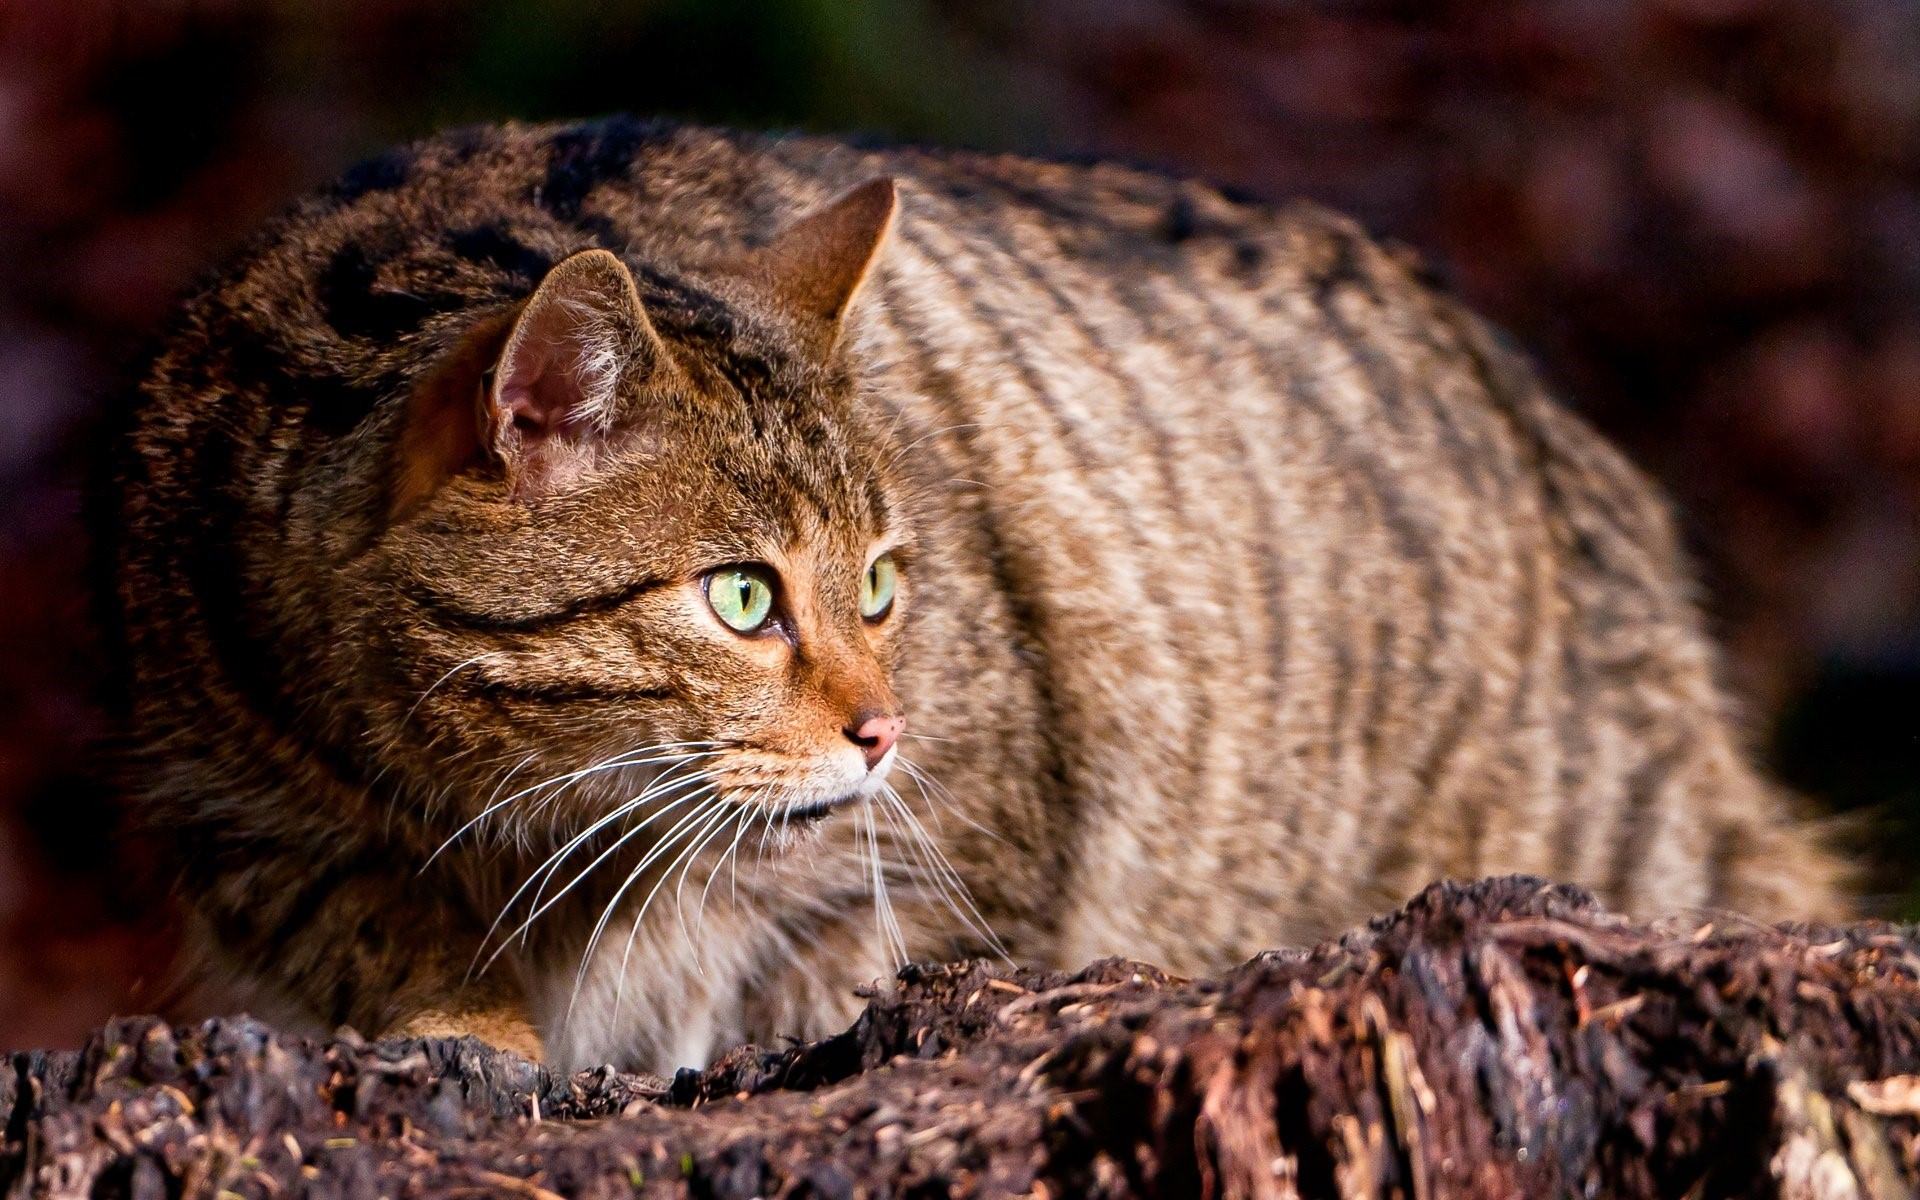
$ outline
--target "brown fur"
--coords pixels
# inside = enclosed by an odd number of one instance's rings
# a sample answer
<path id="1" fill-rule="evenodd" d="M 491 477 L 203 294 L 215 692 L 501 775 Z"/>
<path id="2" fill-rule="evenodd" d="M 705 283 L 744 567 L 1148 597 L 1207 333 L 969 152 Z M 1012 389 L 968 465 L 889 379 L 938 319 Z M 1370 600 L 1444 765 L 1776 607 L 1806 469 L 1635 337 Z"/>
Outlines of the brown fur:
<path id="1" fill-rule="evenodd" d="M 1343 927 L 1439 876 L 1527 870 L 1585 883 L 1637 912 L 1723 904 L 1781 917 L 1835 912 L 1834 868 L 1741 754 L 1663 506 L 1638 473 L 1558 405 L 1481 324 L 1335 216 L 1233 201 L 1204 186 L 1126 169 L 746 136 L 619 121 L 462 131 L 367 164 L 272 227 L 189 308 L 143 386 L 120 452 L 117 588 L 129 645 L 138 795 L 175 838 L 203 976 L 240 980 L 282 1012 L 374 1030 L 522 1002 L 557 1061 L 673 1068 L 732 1040 L 822 1033 L 847 1016 L 852 986 L 913 958 L 984 951 L 987 924 L 1015 958 L 1062 965 L 1117 951 L 1195 972 Z M 796 828 L 786 802 L 842 795 L 859 772 L 848 723 L 897 706 L 909 721 L 901 752 L 924 774 Z M 748 561 L 779 572 L 782 627 L 749 639 L 720 626 L 700 591 L 705 571 Z M 862 572 L 889 545 L 901 566 L 895 608 L 877 623 L 856 611 Z M 642 748 L 678 742 L 690 757 L 570 774 Z M 605 346 L 618 346 L 618 386 L 595 399 L 590 382 Z M 652 781 L 670 790 L 577 841 Z M 875 846 L 899 936 L 875 909 Z M 955 865 L 947 880 L 910 821 Z"/>

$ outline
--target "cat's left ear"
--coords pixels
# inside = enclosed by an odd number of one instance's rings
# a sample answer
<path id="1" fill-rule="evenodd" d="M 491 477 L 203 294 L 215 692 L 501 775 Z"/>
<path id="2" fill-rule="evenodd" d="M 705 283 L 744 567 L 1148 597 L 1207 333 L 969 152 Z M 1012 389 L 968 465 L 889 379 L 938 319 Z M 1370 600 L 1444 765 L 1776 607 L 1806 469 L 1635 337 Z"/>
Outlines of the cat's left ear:
<path id="1" fill-rule="evenodd" d="M 898 213 L 898 190 L 893 178 L 882 177 L 861 185 L 791 223 L 766 244 L 737 259 L 730 268 L 750 282 L 818 352 L 830 351 L 840 340 L 844 318 L 861 289 L 873 273 Z"/>

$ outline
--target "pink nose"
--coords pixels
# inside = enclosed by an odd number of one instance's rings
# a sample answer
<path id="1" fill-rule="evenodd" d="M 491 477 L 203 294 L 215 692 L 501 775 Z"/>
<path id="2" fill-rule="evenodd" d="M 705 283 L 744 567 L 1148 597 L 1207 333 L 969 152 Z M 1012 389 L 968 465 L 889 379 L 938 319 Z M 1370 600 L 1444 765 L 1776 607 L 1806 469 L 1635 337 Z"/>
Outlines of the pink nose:
<path id="1" fill-rule="evenodd" d="M 874 769 L 896 743 L 906 724 L 904 717 L 896 715 L 888 716 L 876 715 L 863 718 L 857 725 L 850 725 L 843 731 L 848 740 L 861 749 L 869 770 Z"/>

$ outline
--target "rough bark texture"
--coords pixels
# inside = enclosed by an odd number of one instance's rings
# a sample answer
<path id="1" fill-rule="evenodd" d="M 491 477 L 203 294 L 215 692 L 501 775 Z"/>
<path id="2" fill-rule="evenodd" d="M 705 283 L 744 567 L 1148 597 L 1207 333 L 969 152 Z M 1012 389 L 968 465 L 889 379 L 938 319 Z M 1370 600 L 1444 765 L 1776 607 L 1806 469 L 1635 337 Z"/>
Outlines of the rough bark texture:
<path id="1" fill-rule="evenodd" d="M 1737 920 L 1647 927 L 1607 914 L 1582 892 L 1525 878 L 1433 887 L 1398 912 L 1319 949 L 1272 952 L 1214 981 L 1175 980 L 1148 966 L 1109 959 L 1070 976 L 971 964 L 905 969 L 845 1035 L 780 1051 L 740 1048 L 708 1070 L 664 1081 L 603 1070 L 564 1078 L 470 1040 L 307 1042 L 239 1017 L 179 1030 L 147 1017 L 111 1023 L 80 1053 L 20 1053 L 0 1087 L 0 1190 L 18 1194 L 163 1196 L 754 1195 L 1325 1196 L 1913 1196 L 1920 1172 L 1920 933 L 1887 926 L 1772 929 Z"/>

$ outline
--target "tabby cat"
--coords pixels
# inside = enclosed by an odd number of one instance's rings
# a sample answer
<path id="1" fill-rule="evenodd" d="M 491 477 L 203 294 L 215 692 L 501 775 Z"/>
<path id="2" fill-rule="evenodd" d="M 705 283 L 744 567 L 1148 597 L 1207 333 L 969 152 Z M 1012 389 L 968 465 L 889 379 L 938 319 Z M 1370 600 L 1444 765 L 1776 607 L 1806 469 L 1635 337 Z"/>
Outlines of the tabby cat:
<path id="1" fill-rule="evenodd" d="M 1115 952 L 1198 972 L 1343 928 L 1438 877 L 1527 870 L 1583 883 L 1636 912 L 1722 904 L 1780 917 L 1836 910 L 1835 867 L 1741 755 L 1663 503 L 1624 460 L 1546 395 L 1522 361 L 1408 263 L 1317 208 L 1262 205 L 1140 170 L 742 134 L 616 118 L 583 125 L 469 129 L 377 158 L 279 220 L 189 304 L 136 394 L 117 453 L 113 569 L 128 672 L 132 788 L 175 846 L 196 975 L 216 998 L 314 1028 L 347 1022 L 365 1031 L 481 1029 L 568 1065 L 696 1065 L 727 1044 L 836 1030 L 858 1003 L 851 990 L 907 961 L 989 953 L 1060 966 Z"/>

